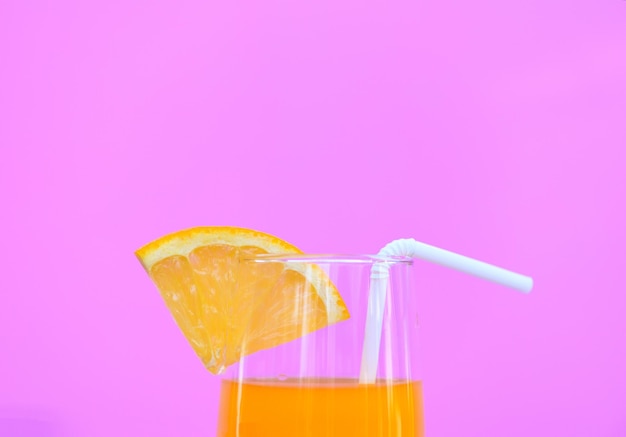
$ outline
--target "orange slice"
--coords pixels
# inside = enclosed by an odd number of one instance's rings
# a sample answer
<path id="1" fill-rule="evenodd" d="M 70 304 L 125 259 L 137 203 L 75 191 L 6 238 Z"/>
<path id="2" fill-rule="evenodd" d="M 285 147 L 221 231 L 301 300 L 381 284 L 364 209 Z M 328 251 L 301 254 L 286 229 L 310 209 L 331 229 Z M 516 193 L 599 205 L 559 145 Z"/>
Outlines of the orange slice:
<path id="1" fill-rule="evenodd" d="M 309 333 L 349 318 L 347 308 L 332 282 L 319 267 L 297 263 L 251 262 L 245 260 L 259 254 L 303 253 L 294 246 L 271 235 L 243 228 L 229 227 L 198 227 L 173 233 L 152 242 L 136 251 L 137 256 L 155 284 L 178 325 L 206 368 L 213 373 L 220 373 L 243 356 L 297 339 Z"/>

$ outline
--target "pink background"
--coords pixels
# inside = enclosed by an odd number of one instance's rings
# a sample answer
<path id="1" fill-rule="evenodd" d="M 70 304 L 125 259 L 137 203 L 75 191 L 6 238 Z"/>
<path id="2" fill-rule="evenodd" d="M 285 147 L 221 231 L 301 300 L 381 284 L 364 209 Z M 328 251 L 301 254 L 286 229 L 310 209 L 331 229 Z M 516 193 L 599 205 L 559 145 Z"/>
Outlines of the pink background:
<path id="1" fill-rule="evenodd" d="M 357 1 L 353 0 L 283 1 L 184 0 L 32 1 L 0 1 L 0 191 L 2 246 L 0 284 L 0 436 L 213 436 L 219 383 L 200 364 L 173 323 L 155 289 L 133 256 L 133 250 L 157 236 L 192 225 L 227 224 L 250 227 L 277 234 L 310 252 L 374 252 L 393 238 L 412 237 L 535 276 L 536 288 L 528 297 L 433 265 L 419 264 L 428 436 L 566 436 L 624 437 L 626 431 L 626 2 L 618 0 Z"/>

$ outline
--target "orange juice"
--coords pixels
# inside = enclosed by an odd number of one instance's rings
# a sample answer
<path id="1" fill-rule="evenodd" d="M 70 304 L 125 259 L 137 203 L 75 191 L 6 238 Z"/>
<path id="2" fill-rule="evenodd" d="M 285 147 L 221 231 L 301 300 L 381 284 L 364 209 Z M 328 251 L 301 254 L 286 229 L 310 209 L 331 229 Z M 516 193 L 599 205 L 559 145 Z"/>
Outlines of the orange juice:
<path id="1" fill-rule="evenodd" d="M 354 380 L 344 379 L 297 379 L 281 381 L 276 379 L 250 379 L 242 383 L 223 379 L 222 384 L 217 437 L 249 437 L 266 436 L 270 437 L 295 436 L 321 437 L 334 436 L 340 437 L 357 436 L 361 437 L 398 436 L 424 437 L 421 381 L 403 381 L 381 382 L 370 385 L 363 385 Z"/>

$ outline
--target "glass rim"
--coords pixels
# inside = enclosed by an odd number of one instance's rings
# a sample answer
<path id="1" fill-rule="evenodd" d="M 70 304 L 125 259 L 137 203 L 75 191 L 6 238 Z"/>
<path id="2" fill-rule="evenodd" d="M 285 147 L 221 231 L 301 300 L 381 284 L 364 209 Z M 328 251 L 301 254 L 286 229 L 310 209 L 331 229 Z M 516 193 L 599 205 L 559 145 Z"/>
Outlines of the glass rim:
<path id="1" fill-rule="evenodd" d="M 286 253 L 284 254 L 266 254 L 248 255 L 241 258 L 243 262 L 269 263 L 273 262 L 282 263 L 308 263 L 331 264 L 374 264 L 379 263 L 413 265 L 413 258 L 408 256 L 390 256 L 374 254 L 335 254 L 331 253 L 317 254 L 310 254 Z"/>

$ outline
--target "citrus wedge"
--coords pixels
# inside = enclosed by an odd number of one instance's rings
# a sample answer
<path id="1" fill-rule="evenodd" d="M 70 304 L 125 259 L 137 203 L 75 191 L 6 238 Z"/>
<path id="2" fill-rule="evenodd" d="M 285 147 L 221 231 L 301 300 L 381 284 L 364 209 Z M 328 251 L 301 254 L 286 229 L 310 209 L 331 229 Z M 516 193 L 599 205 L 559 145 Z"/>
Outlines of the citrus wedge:
<path id="1" fill-rule="evenodd" d="M 309 333 L 348 318 L 347 308 L 335 287 L 323 271 L 316 267 L 303 268 L 299 263 L 259 263 L 245 260 L 260 254 L 293 254 L 302 252 L 294 246 L 271 235 L 243 228 L 229 227 L 198 227 L 173 233 L 156 240 L 136 251 L 137 256 L 155 284 L 178 325 L 206 368 L 213 373 L 220 373 L 243 356 L 297 339 Z"/>

